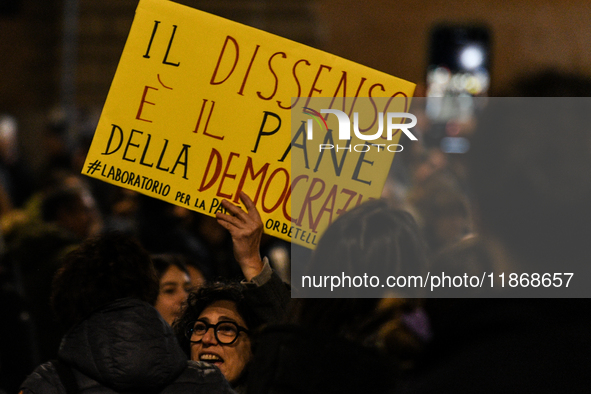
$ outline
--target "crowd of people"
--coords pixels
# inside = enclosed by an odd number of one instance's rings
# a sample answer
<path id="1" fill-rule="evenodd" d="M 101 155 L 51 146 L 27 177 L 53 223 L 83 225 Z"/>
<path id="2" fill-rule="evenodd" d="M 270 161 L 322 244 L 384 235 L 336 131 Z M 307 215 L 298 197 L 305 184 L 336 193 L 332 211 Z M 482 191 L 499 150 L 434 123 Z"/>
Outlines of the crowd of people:
<path id="1" fill-rule="evenodd" d="M 26 175 L 10 176 L 16 158 L 1 157 L 0 199 L 0 227 L 2 234 L 0 313 L 4 319 L 0 353 L 0 392 L 29 394 L 86 392 L 239 393 L 360 393 L 587 392 L 591 384 L 587 371 L 591 366 L 590 303 L 585 299 L 452 299 L 404 298 L 394 292 L 382 298 L 293 298 L 285 268 L 289 266 L 289 243 L 265 236 L 259 212 L 248 195 L 241 193 L 242 208 L 223 200 L 224 211 L 212 218 L 78 175 L 77 161 L 60 151 L 38 190 L 18 181 Z M 397 155 L 382 199 L 368 201 L 339 216 L 328 228 L 309 257 L 310 266 L 356 272 L 379 267 L 391 275 L 404 275 L 409 267 L 421 270 L 455 266 L 460 272 L 514 270 L 535 266 L 569 268 L 585 279 L 591 224 L 591 135 L 585 127 L 565 127 L 591 124 L 591 112 L 567 105 L 560 111 L 535 112 L 536 123 L 515 125 L 511 116 L 485 118 L 474 134 L 471 151 L 461 160 L 420 144 L 411 144 Z M 569 74 L 547 73 L 520 80 L 508 94 L 519 97 L 591 97 L 591 81 Z M 538 131 L 555 124 L 557 136 Z"/>

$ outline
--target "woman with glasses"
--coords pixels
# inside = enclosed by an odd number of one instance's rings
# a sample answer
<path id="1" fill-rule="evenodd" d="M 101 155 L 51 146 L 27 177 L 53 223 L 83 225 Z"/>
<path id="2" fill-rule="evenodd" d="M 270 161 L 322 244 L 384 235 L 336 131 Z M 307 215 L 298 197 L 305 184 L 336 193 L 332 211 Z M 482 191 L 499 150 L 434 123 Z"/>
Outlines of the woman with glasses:
<path id="1" fill-rule="evenodd" d="M 285 317 L 290 298 L 290 290 L 272 270 L 266 258 L 262 260 L 259 252 L 263 226 L 262 221 L 254 203 L 243 191 L 240 196 L 244 208 L 239 207 L 226 200 L 221 201 L 226 213 L 217 213 L 216 217 L 219 224 L 229 231 L 232 237 L 234 255 L 244 275 L 244 280 L 239 283 L 217 283 L 205 285 L 189 295 L 187 302 L 179 319 L 175 320 L 174 328 L 182 348 L 191 360 L 206 362 L 217 366 L 236 391 L 240 393 L 246 391 L 246 378 L 248 367 L 253 356 L 251 346 L 253 332 L 264 323 L 278 322 Z"/>
<path id="2" fill-rule="evenodd" d="M 252 358 L 251 339 L 251 332 L 263 323 L 244 296 L 244 286 L 238 283 L 218 283 L 205 286 L 190 294 L 183 314 L 175 323 L 175 329 L 182 348 L 192 360 L 206 362 L 217 366 L 236 391 L 241 392 L 244 388 L 247 368 Z"/>

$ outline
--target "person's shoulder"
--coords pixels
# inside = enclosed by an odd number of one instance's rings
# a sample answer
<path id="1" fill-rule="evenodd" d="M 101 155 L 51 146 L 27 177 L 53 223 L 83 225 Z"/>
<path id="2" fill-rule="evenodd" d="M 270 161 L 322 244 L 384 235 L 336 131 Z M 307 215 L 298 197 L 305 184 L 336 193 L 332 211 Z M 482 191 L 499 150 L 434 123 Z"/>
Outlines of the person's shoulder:
<path id="1" fill-rule="evenodd" d="M 211 364 L 202 362 L 188 360 L 187 367 L 177 379 L 162 392 L 163 394 L 183 392 L 199 394 L 201 393 L 214 394 L 231 394 L 235 393 L 231 388 L 228 382 L 218 368 Z"/>
<path id="2" fill-rule="evenodd" d="M 48 362 L 38 366 L 25 380 L 21 385 L 19 393 L 28 394 L 40 393 L 47 394 L 61 394 L 65 392 L 53 363 Z"/>

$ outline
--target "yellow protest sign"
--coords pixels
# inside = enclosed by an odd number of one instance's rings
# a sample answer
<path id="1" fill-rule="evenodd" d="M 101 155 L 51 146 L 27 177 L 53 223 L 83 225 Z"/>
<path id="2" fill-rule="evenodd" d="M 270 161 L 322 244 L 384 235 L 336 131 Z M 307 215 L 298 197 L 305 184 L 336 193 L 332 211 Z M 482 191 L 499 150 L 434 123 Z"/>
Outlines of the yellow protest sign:
<path id="1" fill-rule="evenodd" d="M 298 141 L 292 150 L 292 113 L 301 106 L 313 105 L 315 97 L 338 97 L 328 105 L 345 107 L 344 98 L 367 97 L 412 97 L 414 84 L 289 40 L 168 1 L 158 0 L 141 0 L 95 133 L 82 173 L 89 176 L 212 216 L 223 209 L 219 202 L 226 198 L 238 204 L 240 191 L 247 192 L 256 203 L 269 234 L 310 247 L 314 246 L 324 225 L 297 218 L 292 202 L 292 153 L 300 163 L 306 159 Z M 363 176 L 377 176 L 372 190 L 362 198 L 379 197 L 388 170 L 372 166 Z M 339 179 L 352 178 L 356 166 L 347 164 L 339 176 L 328 173 L 333 183 L 349 190 Z M 317 212 L 327 200 L 308 196 L 309 212 Z M 312 186 L 313 179 L 298 178 L 299 186 Z M 293 188 L 294 195 L 306 200 L 306 192 Z M 370 160 L 366 157 L 361 170 L 368 170 Z M 301 240 L 304 231 L 313 238 Z"/>

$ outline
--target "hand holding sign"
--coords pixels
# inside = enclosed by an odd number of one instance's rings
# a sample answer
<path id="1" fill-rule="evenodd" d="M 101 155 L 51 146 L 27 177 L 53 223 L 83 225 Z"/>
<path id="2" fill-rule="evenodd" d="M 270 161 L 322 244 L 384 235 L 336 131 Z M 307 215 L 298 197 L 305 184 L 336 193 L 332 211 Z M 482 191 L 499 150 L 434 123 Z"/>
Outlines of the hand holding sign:
<path id="1" fill-rule="evenodd" d="M 263 263 L 260 254 L 260 245 L 263 232 L 263 223 L 254 203 L 246 193 L 240 192 L 240 198 L 246 208 L 247 212 L 227 200 L 222 200 L 222 205 L 231 215 L 218 212 L 216 216 L 218 223 L 229 231 L 232 237 L 233 243 L 234 255 L 241 268 L 246 280 L 250 281 L 254 277 L 258 275 L 263 269 Z"/>

